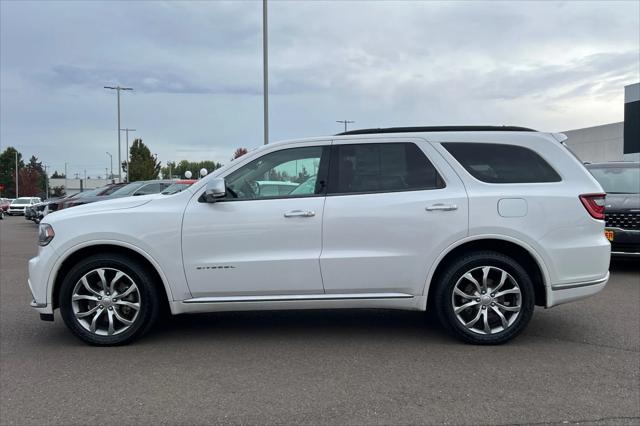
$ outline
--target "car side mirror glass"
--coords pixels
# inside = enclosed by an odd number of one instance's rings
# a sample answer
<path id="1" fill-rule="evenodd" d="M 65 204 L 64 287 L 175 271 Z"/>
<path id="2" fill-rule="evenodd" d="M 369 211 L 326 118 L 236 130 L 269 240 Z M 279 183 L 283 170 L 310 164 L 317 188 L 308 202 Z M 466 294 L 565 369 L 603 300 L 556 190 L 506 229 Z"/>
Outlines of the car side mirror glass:
<path id="1" fill-rule="evenodd" d="M 224 178 L 215 178 L 207 181 L 206 189 L 204 195 L 204 200 L 209 203 L 213 203 L 217 201 L 217 200 L 226 196 L 226 184 Z"/>

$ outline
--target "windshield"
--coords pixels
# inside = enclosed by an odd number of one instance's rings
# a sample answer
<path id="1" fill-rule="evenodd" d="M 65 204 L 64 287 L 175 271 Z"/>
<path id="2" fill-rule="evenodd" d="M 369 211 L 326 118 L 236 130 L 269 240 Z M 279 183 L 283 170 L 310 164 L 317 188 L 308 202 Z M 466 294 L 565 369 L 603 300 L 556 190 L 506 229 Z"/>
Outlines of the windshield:
<path id="1" fill-rule="evenodd" d="M 100 187 L 99 189 L 95 189 L 87 191 L 84 191 L 80 193 L 76 196 L 79 197 L 84 197 L 93 196 L 97 194 L 101 189 Z"/>
<path id="2" fill-rule="evenodd" d="M 12 201 L 11 204 L 19 205 L 24 204 L 30 204 L 31 202 L 31 198 L 29 197 L 20 197 L 22 198 L 18 198 Z"/>
<path id="3" fill-rule="evenodd" d="M 174 194 L 180 192 L 185 189 L 192 185 L 189 183 L 174 183 L 161 192 L 161 194 L 168 195 Z"/>
<path id="4" fill-rule="evenodd" d="M 602 186 L 606 193 L 615 194 L 633 194 L 640 193 L 640 166 L 638 167 L 590 167 L 589 170 Z"/>
<path id="5" fill-rule="evenodd" d="M 129 184 L 128 184 L 120 188 L 111 194 L 113 196 L 123 196 L 130 195 L 144 184 L 144 182 L 134 182 Z"/>

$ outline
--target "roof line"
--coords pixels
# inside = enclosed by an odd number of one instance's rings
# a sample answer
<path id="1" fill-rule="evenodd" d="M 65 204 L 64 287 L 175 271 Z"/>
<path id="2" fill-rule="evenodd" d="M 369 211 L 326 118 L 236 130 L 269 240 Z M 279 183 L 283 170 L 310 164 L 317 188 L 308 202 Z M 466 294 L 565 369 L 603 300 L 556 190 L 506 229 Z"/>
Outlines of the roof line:
<path id="1" fill-rule="evenodd" d="M 336 134 L 336 136 L 355 135 L 377 134 L 392 133 L 432 132 L 443 132 L 466 131 L 487 131 L 536 132 L 536 130 L 528 128 L 516 126 L 423 126 L 421 127 L 398 127 L 361 129 L 348 131 Z"/>

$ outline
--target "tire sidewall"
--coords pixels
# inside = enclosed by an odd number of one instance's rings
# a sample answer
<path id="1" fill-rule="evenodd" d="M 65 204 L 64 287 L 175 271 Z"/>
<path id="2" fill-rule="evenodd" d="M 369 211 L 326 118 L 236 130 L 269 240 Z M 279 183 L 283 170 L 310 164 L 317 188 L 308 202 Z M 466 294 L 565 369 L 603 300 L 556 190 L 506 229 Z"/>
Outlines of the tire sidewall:
<path id="1" fill-rule="evenodd" d="M 499 344 L 504 343 L 514 338 L 526 327 L 532 316 L 535 303 L 535 297 L 533 284 L 526 270 L 510 257 L 494 252 L 480 252 L 467 255 L 450 265 L 439 284 L 436 295 L 438 315 L 446 329 L 457 337 L 468 343 L 481 344 Z M 521 308 L 518 318 L 508 329 L 491 335 L 483 335 L 472 332 L 462 325 L 457 318 L 451 301 L 454 288 L 459 279 L 470 270 L 483 266 L 493 266 L 504 270 L 512 276 L 519 286 L 521 293 Z"/>
<path id="2" fill-rule="evenodd" d="M 125 344 L 139 337 L 146 332 L 157 315 L 158 307 L 158 301 L 153 282 L 149 279 L 150 275 L 146 269 L 137 263 L 123 256 L 115 255 L 97 255 L 89 257 L 81 261 L 72 268 L 63 280 L 59 295 L 59 302 L 60 312 L 64 322 L 73 333 L 82 340 L 92 345 L 109 346 Z M 74 316 L 71 299 L 76 283 L 87 273 L 100 267 L 117 269 L 127 274 L 136 283 L 140 296 L 140 310 L 133 325 L 124 332 L 111 336 L 103 336 L 92 333 L 84 328 Z"/>

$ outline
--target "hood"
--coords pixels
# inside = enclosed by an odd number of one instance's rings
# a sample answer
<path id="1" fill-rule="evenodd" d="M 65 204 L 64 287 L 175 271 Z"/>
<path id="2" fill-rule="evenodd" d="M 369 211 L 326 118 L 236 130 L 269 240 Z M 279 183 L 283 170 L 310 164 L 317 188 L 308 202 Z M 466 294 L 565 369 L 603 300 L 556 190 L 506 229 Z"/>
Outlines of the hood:
<path id="1" fill-rule="evenodd" d="M 125 197 L 96 202 L 72 207 L 57 211 L 47 215 L 47 220 L 51 219 L 56 220 L 69 218 L 89 214 L 117 210 L 128 209 L 138 207 L 148 203 L 154 199 L 159 198 L 159 194 L 151 194 L 149 195 Z"/>
<path id="2" fill-rule="evenodd" d="M 606 211 L 621 211 L 638 210 L 640 213 L 640 194 L 606 194 L 606 200 L 605 207 Z"/>

